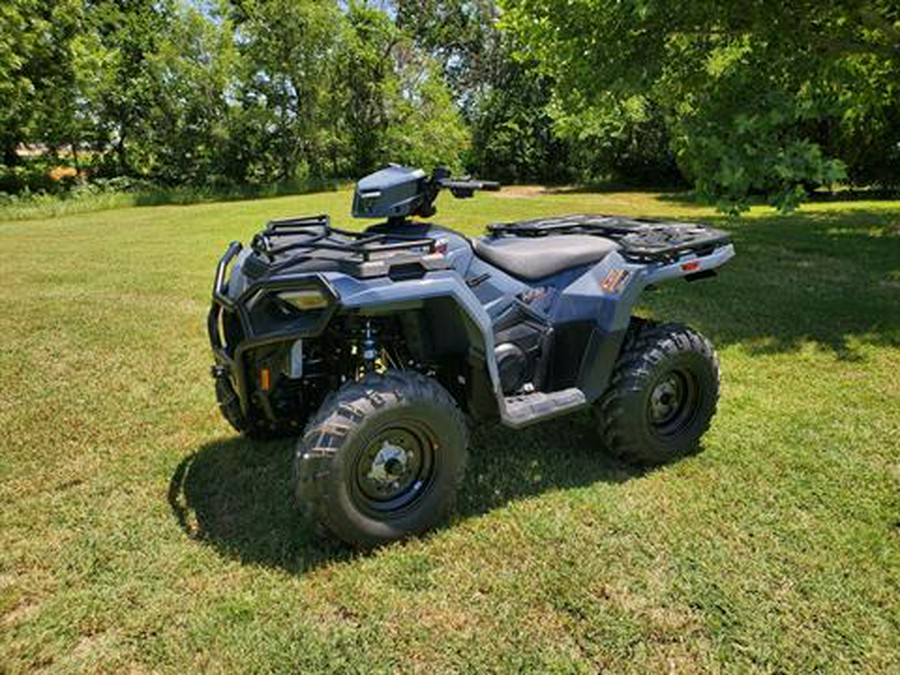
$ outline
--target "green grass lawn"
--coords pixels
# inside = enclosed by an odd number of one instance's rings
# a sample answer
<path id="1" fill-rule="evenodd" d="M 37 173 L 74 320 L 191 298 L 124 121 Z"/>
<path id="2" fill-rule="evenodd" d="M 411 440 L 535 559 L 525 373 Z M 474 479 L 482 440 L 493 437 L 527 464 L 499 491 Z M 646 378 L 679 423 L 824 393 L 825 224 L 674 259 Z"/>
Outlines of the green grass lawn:
<path id="1" fill-rule="evenodd" d="M 761 209 L 731 224 L 738 255 L 714 282 L 668 284 L 646 297 L 641 313 L 692 323 L 718 346 L 724 379 L 720 409 L 700 453 L 654 471 L 640 472 L 602 456 L 586 413 L 519 432 L 489 426 L 476 432 L 458 518 L 424 540 L 395 544 L 365 557 L 315 540 L 296 522 L 290 500 L 291 443 L 253 443 L 237 438 L 219 417 L 212 390 L 205 318 L 214 264 L 230 239 L 245 240 L 270 217 L 316 212 L 347 213 L 349 200 L 345 192 L 248 202 L 133 208 L 47 220 L 0 223 L 0 672 L 461 671 L 652 671 L 899 672 L 900 655 L 900 202 L 816 204 L 789 218 Z M 564 212 L 614 212 L 716 220 L 710 211 L 650 193 L 541 193 L 519 190 L 455 203 L 443 196 L 441 221 L 475 234 L 485 222 Z"/>

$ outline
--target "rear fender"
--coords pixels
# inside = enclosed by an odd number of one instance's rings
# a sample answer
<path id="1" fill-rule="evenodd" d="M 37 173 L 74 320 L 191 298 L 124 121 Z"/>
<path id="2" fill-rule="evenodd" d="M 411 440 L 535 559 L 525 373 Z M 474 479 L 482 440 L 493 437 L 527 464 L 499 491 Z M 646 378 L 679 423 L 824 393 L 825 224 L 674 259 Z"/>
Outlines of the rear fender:
<path id="1" fill-rule="evenodd" d="M 607 386 L 632 316 L 633 310 L 643 290 L 650 285 L 678 278 L 689 278 L 693 275 L 708 273 L 722 265 L 735 255 L 731 243 L 701 255 L 693 252 L 687 253 L 674 261 L 647 263 L 630 261 L 618 253 L 610 254 L 566 287 L 552 313 L 552 322 L 557 325 L 590 317 L 594 322 L 594 332 L 589 336 L 578 377 L 578 385 L 585 393 L 587 400 L 591 401 L 601 396 Z"/>
<path id="2" fill-rule="evenodd" d="M 674 279 L 686 278 L 716 269 L 734 256 L 734 247 L 729 244 L 717 248 L 704 255 L 689 253 L 672 262 L 643 263 L 630 261 L 618 253 L 612 253 L 575 280 L 564 289 L 551 317 L 554 324 L 581 319 L 587 316 L 594 317 L 599 328 L 606 333 L 627 330 L 633 308 L 642 292 L 647 286 Z"/>

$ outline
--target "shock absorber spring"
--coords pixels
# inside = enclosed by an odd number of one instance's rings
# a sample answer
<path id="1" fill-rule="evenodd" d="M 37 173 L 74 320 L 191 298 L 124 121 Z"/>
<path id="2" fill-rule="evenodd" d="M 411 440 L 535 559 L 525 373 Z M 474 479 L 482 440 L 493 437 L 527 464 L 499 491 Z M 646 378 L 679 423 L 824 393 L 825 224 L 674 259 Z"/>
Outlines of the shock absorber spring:
<path id="1" fill-rule="evenodd" d="M 366 372 L 373 372 L 375 368 L 375 362 L 378 351 L 378 347 L 371 325 L 371 321 L 367 320 L 365 328 L 364 337 L 362 343 L 362 354 Z"/>

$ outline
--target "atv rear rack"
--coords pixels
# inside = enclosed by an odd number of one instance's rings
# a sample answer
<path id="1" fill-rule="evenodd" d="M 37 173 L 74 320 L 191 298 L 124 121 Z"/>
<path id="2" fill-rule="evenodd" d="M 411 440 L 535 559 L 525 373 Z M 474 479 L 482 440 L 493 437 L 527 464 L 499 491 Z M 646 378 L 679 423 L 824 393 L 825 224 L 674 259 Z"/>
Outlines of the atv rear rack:
<path id="1" fill-rule="evenodd" d="M 493 236 L 535 237 L 564 234 L 584 234 L 600 236 L 616 241 L 621 247 L 619 253 L 625 258 L 641 262 L 671 261 L 686 253 L 705 254 L 730 241 L 730 234 L 703 224 L 675 222 L 648 218 L 630 218 L 621 216 L 576 214 L 566 216 L 488 225 L 488 232 Z"/>
<path id="2" fill-rule="evenodd" d="M 263 231 L 254 236 L 251 247 L 258 257 L 252 271 L 262 274 L 276 274 L 303 263 L 316 259 L 332 263 L 343 272 L 362 278 L 397 274 L 414 276 L 431 269 L 443 269 L 447 265 L 435 239 L 394 233 L 368 232 L 356 232 L 332 227 L 328 215 L 319 215 L 271 220 Z"/>

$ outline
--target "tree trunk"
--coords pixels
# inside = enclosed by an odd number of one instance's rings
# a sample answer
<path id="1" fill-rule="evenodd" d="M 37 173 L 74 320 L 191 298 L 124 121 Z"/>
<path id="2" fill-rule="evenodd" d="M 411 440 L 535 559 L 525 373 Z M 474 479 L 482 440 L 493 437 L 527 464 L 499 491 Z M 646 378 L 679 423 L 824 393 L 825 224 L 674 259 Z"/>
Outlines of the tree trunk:
<path id="1" fill-rule="evenodd" d="M 13 141 L 8 141 L 3 144 L 3 163 L 8 167 L 16 166 L 21 162 L 17 152 L 17 143 Z"/>
<path id="2" fill-rule="evenodd" d="M 74 168 L 80 173 L 79 159 L 78 148 L 78 141 L 72 140 L 70 144 L 73 160 Z"/>
<path id="3" fill-rule="evenodd" d="M 116 145 L 116 153 L 118 161 L 120 175 L 129 175 L 127 160 L 127 153 L 125 143 L 124 134 L 120 136 L 120 137 Z"/>
<path id="4" fill-rule="evenodd" d="M 117 111 L 116 118 L 116 127 L 117 137 L 115 147 L 119 175 L 126 176 L 131 176 L 130 169 L 128 162 L 128 153 L 126 145 L 126 139 L 129 135 L 130 119 L 130 115 L 127 109 L 121 108 Z"/>

